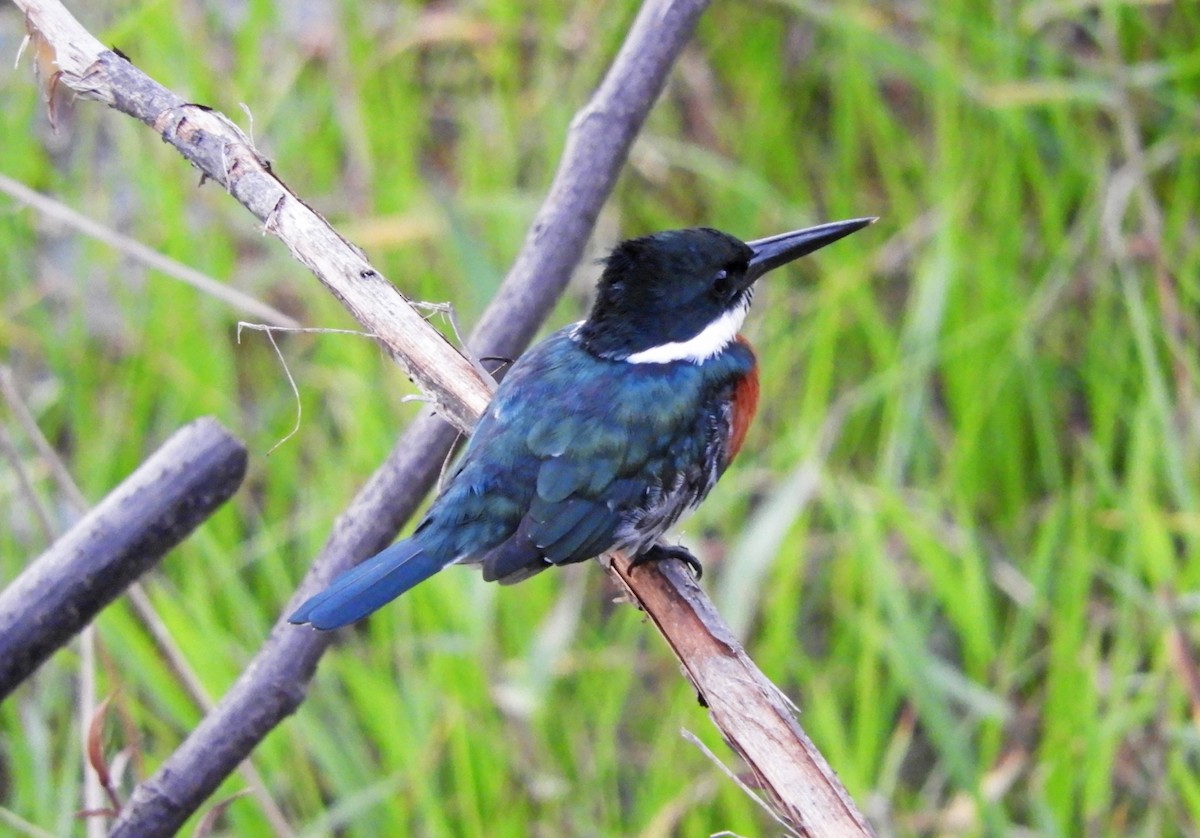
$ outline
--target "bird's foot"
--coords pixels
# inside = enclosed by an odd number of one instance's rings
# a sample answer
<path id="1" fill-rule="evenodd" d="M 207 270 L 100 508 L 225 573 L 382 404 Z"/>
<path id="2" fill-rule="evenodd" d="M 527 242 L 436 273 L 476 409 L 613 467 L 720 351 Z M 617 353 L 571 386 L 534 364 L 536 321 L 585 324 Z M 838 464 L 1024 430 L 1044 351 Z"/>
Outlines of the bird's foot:
<path id="1" fill-rule="evenodd" d="M 641 553 L 634 557 L 630 565 L 631 569 L 647 563 L 672 559 L 684 562 L 691 570 L 696 580 L 701 580 L 703 568 L 699 560 L 689 551 L 681 545 L 668 545 L 659 543 L 653 545 Z"/>

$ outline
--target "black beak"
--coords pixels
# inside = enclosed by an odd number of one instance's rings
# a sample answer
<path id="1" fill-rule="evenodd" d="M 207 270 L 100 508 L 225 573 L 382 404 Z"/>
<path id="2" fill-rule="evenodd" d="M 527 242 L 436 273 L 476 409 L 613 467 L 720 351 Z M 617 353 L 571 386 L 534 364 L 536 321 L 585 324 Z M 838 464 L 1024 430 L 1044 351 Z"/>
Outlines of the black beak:
<path id="1" fill-rule="evenodd" d="M 875 222 L 876 216 L 856 219 L 834 222 L 747 242 L 753 252 L 745 276 L 745 281 L 748 285 L 773 269 L 820 249 Z"/>

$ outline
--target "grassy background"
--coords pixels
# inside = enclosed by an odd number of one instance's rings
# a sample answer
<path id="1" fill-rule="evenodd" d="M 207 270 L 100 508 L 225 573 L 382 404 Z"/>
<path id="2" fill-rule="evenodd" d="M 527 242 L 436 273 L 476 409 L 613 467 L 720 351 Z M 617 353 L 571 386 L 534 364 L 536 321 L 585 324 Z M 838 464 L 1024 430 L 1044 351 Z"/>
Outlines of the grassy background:
<path id="1" fill-rule="evenodd" d="M 1200 833 L 1200 699 L 1193 678 L 1200 596 L 1200 243 L 1200 5 L 1184 2 L 718 3 L 711 8 L 638 143 L 596 235 L 597 255 L 621 236 L 704 223 L 749 238 L 828 219 L 875 213 L 882 222 L 765 284 L 747 328 L 763 359 L 764 409 L 738 462 L 682 532 L 708 561 L 707 585 L 763 669 L 803 707 L 803 724 L 884 834 L 1162 835 Z M 347 634 L 324 662 L 306 704 L 253 757 L 296 830 L 303 835 L 535 836 L 769 834 L 779 830 L 689 742 L 684 727 L 727 754 L 663 646 L 631 607 L 614 607 L 603 574 L 584 566 L 501 590 L 464 571 L 447 572 Z M 633 4 L 491 1 L 414 4 L 250 1 L 242 4 L 100 3 L 76 10 L 90 29 L 180 94 L 247 121 L 284 180 L 342 229 L 411 297 L 452 302 L 470 326 L 502 276 L 552 175 L 569 119 L 599 80 L 633 14 Z M 256 649 L 337 516 L 413 413 L 410 384 L 364 339 L 306 335 L 280 340 L 305 407 L 299 435 L 266 456 L 294 422 L 295 404 L 276 357 L 260 334 L 235 342 L 236 312 L 0 197 L 0 357 L 90 500 L 98 500 L 182 422 L 210 413 L 249 442 L 252 470 L 240 495 L 147 579 L 153 601 L 213 696 L 220 696 Z M 141 126 L 93 104 L 66 104 L 53 131 L 25 61 L 11 69 L 23 25 L 13 6 L 0 6 L 0 171 L 316 326 L 353 327 L 348 315 L 220 190 L 207 185 Z M 0 707 L 0 817 L 18 833 L 79 833 L 78 654 L 67 650 Z M 200 717 L 124 602 L 99 618 L 100 694 L 116 693 L 107 742 L 137 777 L 150 773 Z M 0 471 L 0 581 L 9 579 L 46 544 L 7 464 Z M 42 501 L 62 528 L 71 515 L 31 446 L 7 423 Z M 252 797 L 231 804 L 217 831 L 264 835 L 269 827 Z M 580 316 L 596 269 L 587 264 L 551 326 Z"/>

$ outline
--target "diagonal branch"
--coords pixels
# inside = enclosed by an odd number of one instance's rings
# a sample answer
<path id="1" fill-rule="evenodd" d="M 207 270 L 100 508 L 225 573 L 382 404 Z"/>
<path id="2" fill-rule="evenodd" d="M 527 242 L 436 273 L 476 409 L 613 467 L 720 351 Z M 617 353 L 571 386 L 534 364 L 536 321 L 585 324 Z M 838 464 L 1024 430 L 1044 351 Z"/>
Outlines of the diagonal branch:
<path id="1" fill-rule="evenodd" d="M 105 51 L 53 0 L 14 0 L 25 11 L 32 34 L 51 46 L 58 58 L 58 82 L 140 118 L 255 214 L 377 336 L 454 425 L 467 430 L 487 402 L 489 389 L 470 364 L 423 321 L 357 251 L 273 176 L 247 138 L 223 116 L 178 99 L 114 53 Z M 560 168 L 509 275 L 470 341 L 480 353 L 514 355 L 525 345 L 569 277 L 633 139 L 706 4 L 705 0 L 647 0 L 603 83 L 572 124 Z M 667 640 L 725 738 L 747 760 L 783 820 L 801 835 L 862 835 L 871 832 L 840 783 L 797 724 L 791 704 L 754 665 L 696 584 L 669 568 L 643 568 L 631 575 L 626 557 L 613 556 L 610 568 Z M 329 637 L 279 623 L 253 661 L 218 706 L 151 778 L 138 787 L 113 832 L 118 835 L 152 835 L 173 832 L 278 722 L 298 706 Z M 426 414 L 408 432 L 341 518 L 294 600 L 310 595 L 344 567 L 384 547 L 436 477 L 441 455 L 453 441 L 454 431 Z"/>
<path id="2" fill-rule="evenodd" d="M 396 288 L 371 266 L 363 254 L 277 178 L 249 138 L 227 117 L 206 107 L 184 101 L 86 33 L 57 0 L 15 0 L 26 15 L 27 26 L 40 56 L 49 48 L 58 68 L 49 82 L 52 90 L 61 83 L 87 98 L 97 99 L 149 125 L 209 179 L 215 181 L 256 216 L 345 306 L 369 330 L 423 391 L 431 395 L 443 416 L 466 432 L 489 401 L 492 384 L 412 307 Z"/>
<path id="3" fill-rule="evenodd" d="M 0 701 L 9 694 L 48 656 L 91 622 L 97 613 L 165 555 L 236 492 L 246 472 L 247 450 L 213 419 L 201 417 L 175 433 L 130 476 L 0 592 Z"/>

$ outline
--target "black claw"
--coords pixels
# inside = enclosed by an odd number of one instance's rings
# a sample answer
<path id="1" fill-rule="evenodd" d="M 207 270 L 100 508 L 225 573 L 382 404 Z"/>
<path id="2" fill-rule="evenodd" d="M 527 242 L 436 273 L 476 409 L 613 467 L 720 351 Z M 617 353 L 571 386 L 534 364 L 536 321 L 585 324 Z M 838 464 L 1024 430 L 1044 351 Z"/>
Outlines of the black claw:
<path id="1" fill-rule="evenodd" d="M 630 567 L 635 568 L 643 564 L 671 559 L 683 562 L 688 565 L 697 581 L 702 578 L 703 568 L 699 560 L 685 548 L 679 545 L 673 545 L 655 544 L 632 559 Z"/>

